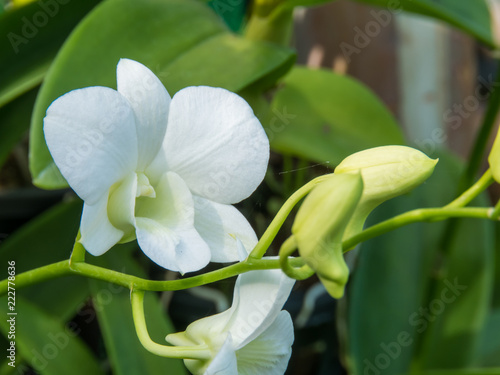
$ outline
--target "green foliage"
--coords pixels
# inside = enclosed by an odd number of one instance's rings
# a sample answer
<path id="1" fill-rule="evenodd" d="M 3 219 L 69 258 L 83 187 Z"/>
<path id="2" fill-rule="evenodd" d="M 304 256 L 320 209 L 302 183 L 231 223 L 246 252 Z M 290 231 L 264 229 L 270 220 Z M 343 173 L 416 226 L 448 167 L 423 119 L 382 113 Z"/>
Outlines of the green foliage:
<path id="1" fill-rule="evenodd" d="M 495 48 L 499 43 L 495 40 L 493 26 L 493 19 L 490 14 L 487 0 L 397 0 L 355 0 L 357 1 L 379 6 L 394 14 L 402 10 L 427 16 L 442 20 L 470 34 L 489 47 Z"/>
<path id="2" fill-rule="evenodd" d="M 212 0 L 208 2 L 208 3 L 211 8 L 213 8 L 217 15 L 221 17 L 232 31 L 236 32 L 240 30 L 244 21 L 246 10 L 247 1 L 243 0 L 236 1 L 232 0 Z"/>
<path id="3" fill-rule="evenodd" d="M 137 374 L 152 375 L 163 373 L 168 368 L 168 375 L 182 375 L 186 373 L 181 360 L 159 357 L 148 352 L 140 343 L 135 332 L 130 305 L 130 290 L 104 282 L 95 280 L 89 280 L 92 297 L 108 354 L 112 364 L 113 374 L 118 375 Z M 157 296 L 149 292 L 145 297 L 145 307 L 148 320 L 148 328 L 153 340 L 161 344 L 166 344 L 165 339 L 166 335 L 174 332 L 173 327 Z M 97 263 L 101 266 L 140 276 L 146 277 L 144 272 L 133 259 L 130 250 L 136 250 L 136 245 L 131 245 L 110 250 L 105 256 L 96 259 Z"/>
<path id="4" fill-rule="evenodd" d="M 72 1 L 62 5 L 55 1 L 51 3 L 45 2 L 36 2 L 0 15 L 0 76 L 0 107 L 27 91 L 40 84 L 51 63 L 67 36 L 84 15 L 97 4 L 100 0 L 88 0 L 86 1 Z"/>
<path id="5" fill-rule="evenodd" d="M 24 133 L 28 131 L 30 123 L 32 110 L 35 101 L 38 88 L 34 88 L 0 108 L 0 117 L 2 120 L 0 127 L 0 167 L 5 162 L 11 150 L 21 139 Z"/>
<path id="6" fill-rule="evenodd" d="M 291 160 L 290 156 L 334 166 L 351 153 L 378 146 L 406 143 L 393 115 L 369 89 L 352 78 L 328 71 L 294 67 L 295 54 L 289 45 L 293 6 L 317 6 L 329 0 L 295 0 L 269 2 L 272 6 L 245 25 L 249 2 L 226 0 L 106 0 L 74 1 L 65 4 L 41 0 L 17 9 L 4 10 L 0 4 L 0 167 L 30 125 L 30 167 L 35 185 L 52 189 L 67 186 L 50 156 L 43 135 L 43 117 L 52 100 L 71 90 L 94 85 L 116 87 L 116 66 L 120 58 L 130 58 L 147 65 L 162 81 L 172 95 L 186 86 L 199 85 L 219 86 L 241 94 L 250 102 L 265 127 L 274 151 Z M 454 221 L 451 236 L 447 223 L 414 224 L 366 242 L 358 254 L 348 297 L 348 362 L 353 374 L 369 374 L 484 375 L 500 373 L 500 287 L 500 263 L 498 254 L 499 224 L 471 219 Z M 67 276 L 17 290 L 16 299 L 18 360 L 34 367 L 41 374 L 104 374 L 104 369 L 78 334 L 87 327 L 66 326 L 75 315 L 98 321 L 104 343 L 98 357 L 108 356 L 112 374 L 186 374 L 182 362 L 155 356 L 146 351 L 137 339 L 131 316 L 129 291 L 106 282 Z M 69 258 L 78 228 L 82 206 L 79 200 L 62 203 L 35 218 L 0 245 L 0 265 L 15 260 L 16 274 Z M 380 7 L 392 15 L 404 11 L 432 17 L 459 28 L 492 49 L 497 47 L 487 0 L 355 0 Z M 462 168 L 444 152 L 431 180 L 410 194 L 385 203 L 368 218 L 373 223 L 418 207 L 440 207 L 453 199 Z M 88 259 L 99 266 L 146 278 L 148 273 L 134 259 L 135 244 L 119 246 L 102 257 Z M 146 294 L 146 318 L 153 341 L 163 344 L 173 327 L 156 294 Z M 0 321 L 1 345 L 8 345 L 8 321 Z M 0 373 L 10 373 L 6 358 L 2 358 Z M 7 300 L 0 298 L 0 312 L 7 314 Z M 484 206 L 488 203 L 480 198 L 476 204 Z"/>
<path id="7" fill-rule="evenodd" d="M 349 77 L 322 70 L 312 70 L 296 67 L 283 81 L 273 100 L 269 114 L 264 126 L 274 150 L 320 162 L 335 165 L 350 154 L 368 148 L 391 144 L 404 144 L 403 136 L 392 115 L 374 94 L 363 85 Z"/>
<path id="8" fill-rule="evenodd" d="M 15 341 L 19 355 L 27 359 L 30 365 L 42 375 L 56 375 L 67 374 L 86 375 L 91 374 L 102 375 L 106 374 L 100 367 L 96 359 L 89 349 L 77 336 L 77 332 L 75 332 L 55 315 L 48 314 L 35 304 L 17 295 L 16 302 L 16 310 L 18 314 L 15 318 L 15 326 L 16 330 Z M 9 332 L 10 323 L 3 318 L 0 322 L 0 329 L 5 336 Z M 0 300 L 0 310 L 3 316 L 7 316 L 7 298 L 3 296 Z"/>
<path id="9" fill-rule="evenodd" d="M 0 263 L 5 265 L 9 261 L 16 261 L 16 274 L 62 260 L 68 259 L 78 230 L 81 208 L 81 203 L 78 199 L 71 202 L 60 204 L 37 217 L 10 236 L 0 247 Z M 36 303 L 39 307 L 49 313 L 60 317 L 64 320 L 70 318 L 76 312 L 78 307 L 89 294 L 85 280 L 79 277 L 71 276 L 61 280 L 51 280 L 39 285 L 22 289 L 18 293 L 32 303 Z"/>
<path id="10" fill-rule="evenodd" d="M 273 71 L 291 68 L 294 60 L 294 53 L 287 48 L 273 47 L 267 43 L 244 40 L 230 34 L 211 9 L 194 0 L 150 0 L 139 2 L 128 0 L 111 0 L 100 5 L 81 23 L 60 51 L 41 90 L 35 106 L 31 132 L 30 167 L 35 185 L 46 188 L 60 188 L 67 185 L 54 164 L 46 146 L 42 130 L 42 121 L 46 110 L 53 100 L 72 89 L 97 85 L 116 87 L 116 66 L 120 58 L 124 57 L 137 60 L 151 68 L 163 82 L 172 95 L 181 88 L 191 85 L 212 85 L 226 88 L 233 91 L 239 91 L 252 84 L 259 82 L 266 86 L 266 80 L 273 79 Z M 144 21 L 149 25 L 145 29 Z M 108 22 L 111 17 L 114 22 Z"/>
<path id="11" fill-rule="evenodd" d="M 500 339 L 498 333 L 500 330 L 500 309 L 491 309 L 489 314 L 481 336 L 481 341 L 479 350 L 480 356 L 479 360 L 477 361 L 477 365 L 483 367 L 496 367 L 500 366 Z"/>

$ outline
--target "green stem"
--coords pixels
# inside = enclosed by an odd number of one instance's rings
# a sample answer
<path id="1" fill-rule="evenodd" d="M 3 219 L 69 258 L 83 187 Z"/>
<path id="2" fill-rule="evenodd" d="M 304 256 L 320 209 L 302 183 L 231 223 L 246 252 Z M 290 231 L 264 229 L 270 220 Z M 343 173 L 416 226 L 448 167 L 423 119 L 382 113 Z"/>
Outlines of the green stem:
<path id="1" fill-rule="evenodd" d="M 491 208 L 478 208 L 472 207 L 470 208 L 437 208 L 417 209 L 399 215 L 387 220 L 368 228 L 360 233 L 344 241 L 342 245 L 345 253 L 350 250 L 360 243 L 386 233 L 395 229 L 412 223 L 426 221 L 440 221 L 452 217 L 463 217 L 487 219 L 491 219 Z"/>
<path id="2" fill-rule="evenodd" d="M 69 268 L 69 262 L 67 260 L 55 263 L 42 267 L 38 268 L 16 275 L 15 280 L 15 285 L 16 289 L 25 286 L 35 284 L 51 279 L 71 274 L 71 270 Z M 8 289 L 8 279 L 0 281 L 0 295 L 6 294 Z"/>
<path id="3" fill-rule="evenodd" d="M 499 220 L 500 218 L 500 200 L 499 200 L 490 215 L 490 218 L 494 220 Z"/>
<path id="4" fill-rule="evenodd" d="M 131 289 L 139 289 L 153 291 L 181 290 L 210 283 L 231 277 L 254 270 L 275 269 L 280 269 L 279 259 L 249 259 L 208 273 L 179 280 L 159 281 L 149 280 L 111 270 L 90 264 L 84 263 L 75 263 L 71 264 L 67 260 L 41 267 L 16 275 L 16 288 L 20 288 L 58 277 L 66 275 L 74 274 L 109 282 Z M 8 280 L 6 279 L 0 282 L 0 295 L 6 294 L 8 287 Z M 293 266 L 299 267 L 303 265 L 303 261 L 299 258 L 290 261 Z"/>
<path id="5" fill-rule="evenodd" d="M 297 244 L 293 235 L 284 242 L 280 249 L 279 255 L 280 263 L 282 269 L 285 274 L 291 278 L 298 280 L 303 280 L 308 278 L 312 276 L 315 272 L 306 264 L 305 264 L 299 268 L 293 267 L 290 263 L 291 259 L 289 257 L 294 253 L 297 248 Z"/>
<path id="6" fill-rule="evenodd" d="M 207 360 L 211 358 L 211 354 L 207 345 L 191 346 L 168 346 L 155 343 L 150 337 L 147 328 L 144 312 L 144 291 L 140 290 L 131 290 L 131 299 L 133 319 L 137 335 L 144 348 L 153 354 L 164 357 L 186 359 Z"/>
<path id="7" fill-rule="evenodd" d="M 281 3 L 281 1 L 273 1 L 269 2 L 263 1 L 255 1 L 252 10 L 251 15 L 245 28 L 244 34 L 245 38 L 252 40 L 260 40 L 274 43 L 279 45 L 288 46 L 291 40 L 293 21 L 293 8 Z"/>
<path id="8" fill-rule="evenodd" d="M 471 153 L 468 163 L 462 177 L 460 185 L 460 192 L 466 189 L 466 187 L 471 185 L 480 168 L 486 146 L 492 130 L 496 122 L 497 115 L 500 108 L 500 90 L 496 88 L 500 83 L 500 61 L 497 75 L 494 82 L 492 83 L 493 89 L 485 116 Z"/>
<path id="9" fill-rule="evenodd" d="M 453 208 L 464 207 L 490 186 L 494 181 L 492 174 L 489 168 L 478 181 L 453 201 L 443 208 Z"/>
<path id="10" fill-rule="evenodd" d="M 315 178 L 291 195 L 278 212 L 269 226 L 264 233 L 255 247 L 250 254 L 249 258 L 258 259 L 262 257 L 268 249 L 288 215 L 298 202 L 312 190 L 314 186 L 326 179 L 328 175 Z"/>
<path id="11" fill-rule="evenodd" d="M 86 251 L 82 244 L 79 242 L 81 238 L 81 234 L 79 229 L 77 236 L 75 240 L 74 246 L 70 257 L 70 263 L 73 263 L 84 262 L 85 260 Z"/>

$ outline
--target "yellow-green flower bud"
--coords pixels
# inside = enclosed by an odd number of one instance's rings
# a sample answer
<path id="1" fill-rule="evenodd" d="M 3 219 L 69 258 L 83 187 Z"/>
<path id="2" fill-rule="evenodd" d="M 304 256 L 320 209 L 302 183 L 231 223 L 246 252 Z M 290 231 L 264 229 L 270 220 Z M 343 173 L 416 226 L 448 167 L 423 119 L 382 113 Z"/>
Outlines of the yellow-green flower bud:
<path id="1" fill-rule="evenodd" d="M 363 183 L 360 173 L 338 175 L 332 174 L 329 178 L 314 188 L 305 199 L 296 216 L 292 229 L 298 248 L 299 253 L 304 260 L 317 274 L 329 293 L 335 298 L 342 297 L 348 277 L 349 271 L 343 257 L 342 244 L 343 233 L 361 197 L 363 189 Z"/>
<path id="2" fill-rule="evenodd" d="M 499 130 L 488 158 L 488 160 L 493 177 L 496 181 L 500 183 L 500 130 Z"/>
<path id="3" fill-rule="evenodd" d="M 410 147 L 393 145 L 395 146 L 385 146 L 368 149 L 351 155 L 344 159 L 337 167 L 334 173 L 340 175 L 354 173 L 361 173 L 364 185 L 362 197 L 349 226 L 345 233 L 347 237 L 360 232 L 369 213 L 377 206 L 387 200 L 408 192 L 424 182 L 432 173 L 439 159 L 431 159 L 420 151 Z"/>

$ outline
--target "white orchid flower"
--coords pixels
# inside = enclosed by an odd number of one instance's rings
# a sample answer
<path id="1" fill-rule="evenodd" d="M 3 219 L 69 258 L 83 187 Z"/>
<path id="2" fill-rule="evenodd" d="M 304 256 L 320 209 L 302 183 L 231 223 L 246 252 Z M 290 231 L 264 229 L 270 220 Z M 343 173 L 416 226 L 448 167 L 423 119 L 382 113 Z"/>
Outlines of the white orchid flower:
<path id="1" fill-rule="evenodd" d="M 117 243 L 137 239 L 140 247 L 147 256 L 162 267 L 183 273 L 202 269 L 209 261 L 226 262 L 239 261 L 237 239 L 241 240 L 245 248 L 252 249 L 257 241 L 254 231 L 241 213 L 231 205 L 249 196 L 263 180 L 269 157 L 269 142 L 261 125 L 248 104 L 239 96 L 221 88 L 201 87 L 188 87 L 180 91 L 171 99 L 167 91 L 156 76 L 141 63 L 122 58 L 117 67 L 117 90 L 105 87 L 90 87 L 72 91 L 55 100 L 48 109 L 44 122 L 44 132 L 48 147 L 57 166 L 68 183 L 84 202 L 81 224 L 81 243 L 93 256 L 101 255 Z"/>
<path id="2" fill-rule="evenodd" d="M 283 375 L 287 367 L 291 354 L 291 348 L 294 338 L 292 321 L 288 312 L 281 310 L 294 284 L 295 280 L 289 278 L 280 270 L 250 271 L 239 276 L 235 286 L 232 306 L 222 313 L 195 321 L 187 327 L 186 331 L 169 335 L 165 338 L 169 343 L 179 346 L 190 346 L 207 345 L 213 354 L 212 359 L 207 361 L 188 359 L 184 360 L 187 367 L 194 375 L 233 375 L 237 374 L 254 375 Z"/>

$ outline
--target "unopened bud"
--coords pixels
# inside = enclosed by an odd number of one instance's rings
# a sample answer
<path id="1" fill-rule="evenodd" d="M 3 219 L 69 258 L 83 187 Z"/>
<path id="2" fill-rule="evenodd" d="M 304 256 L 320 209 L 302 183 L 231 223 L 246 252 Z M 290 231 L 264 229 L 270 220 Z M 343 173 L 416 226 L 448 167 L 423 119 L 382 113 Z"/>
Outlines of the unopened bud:
<path id="1" fill-rule="evenodd" d="M 299 253 L 304 260 L 317 274 L 329 293 L 336 298 L 342 297 L 348 277 L 349 271 L 343 257 L 342 246 L 343 233 L 361 197 L 363 189 L 363 182 L 359 174 L 350 174 L 338 175 L 332 174 L 329 178 L 314 188 L 305 199 L 297 214 L 292 228 L 292 232 L 296 240 Z"/>
<path id="2" fill-rule="evenodd" d="M 438 160 L 430 158 L 420 151 L 409 147 L 392 145 L 394 146 L 384 146 L 368 149 L 351 155 L 344 159 L 337 167 L 334 173 L 339 175 L 355 173 L 361 173 L 363 180 L 364 190 L 354 216 L 346 232 L 348 236 L 353 235 L 361 231 L 368 214 L 382 202 L 408 192 L 422 183 L 431 175 Z"/>

